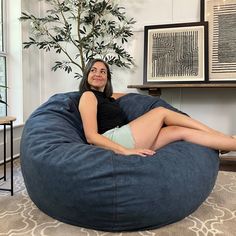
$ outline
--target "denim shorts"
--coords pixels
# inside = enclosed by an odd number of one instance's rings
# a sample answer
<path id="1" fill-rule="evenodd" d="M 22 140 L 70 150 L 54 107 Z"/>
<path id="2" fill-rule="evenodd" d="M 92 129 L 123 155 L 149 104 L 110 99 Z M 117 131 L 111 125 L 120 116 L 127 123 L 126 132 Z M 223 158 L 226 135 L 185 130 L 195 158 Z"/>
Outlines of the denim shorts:
<path id="1" fill-rule="evenodd" d="M 107 131 L 104 133 L 102 135 L 108 138 L 114 142 L 119 144 L 127 148 L 134 148 L 135 146 L 135 142 L 133 137 L 132 134 L 130 126 L 128 124 L 121 127 L 117 127 Z"/>

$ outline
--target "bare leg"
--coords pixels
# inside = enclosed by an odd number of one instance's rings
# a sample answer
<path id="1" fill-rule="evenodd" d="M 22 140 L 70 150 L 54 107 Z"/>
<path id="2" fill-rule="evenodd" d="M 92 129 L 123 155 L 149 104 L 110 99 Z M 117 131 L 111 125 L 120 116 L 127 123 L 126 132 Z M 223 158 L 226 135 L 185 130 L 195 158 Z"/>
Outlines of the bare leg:
<path id="1" fill-rule="evenodd" d="M 217 136 L 217 137 L 222 136 L 228 140 L 229 136 L 224 135 L 224 134 L 212 129 L 201 123 L 189 117 L 167 109 L 161 107 L 157 108 L 151 110 L 142 116 L 130 122 L 130 126 L 135 140 L 136 147 L 148 148 L 152 148 L 157 139 L 158 135 L 164 124 L 168 126 L 176 126 L 188 128 L 192 130 L 204 131 L 204 133 L 213 134 Z M 176 139 L 180 141 L 180 138 Z M 170 140 L 172 140 L 172 136 L 171 138 Z M 228 150 L 228 148 L 224 150 Z"/>
<path id="2" fill-rule="evenodd" d="M 224 135 L 224 134 L 211 128 L 200 122 L 192 118 L 187 116 L 170 110 L 165 108 L 157 108 L 157 113 L 161 114 L 162 113 L 164 117 L 164 124 L 166 124 L 168 126 L 172 125 L 174 126 L 178 126 L 190 128 L 204 131 L 209 132 L 211 132 L 219 134 Z"/>
<path id="3" fill-rule="evenodd" d="M 236 150 L 236 139 L 231 137 L 232 136 L 223 135 L 215 133 L 211 133 L 200 130 L 193 129 L 189 128 L 174 126 L 168 126 L 161 129 L 157 138 L 155 142 L 152 147 L 153 151 L 154 150 L 158 149 L 174 141 L 182 140 L 201 145 L 218 150 L 226 150 L 231 151 Z"/>

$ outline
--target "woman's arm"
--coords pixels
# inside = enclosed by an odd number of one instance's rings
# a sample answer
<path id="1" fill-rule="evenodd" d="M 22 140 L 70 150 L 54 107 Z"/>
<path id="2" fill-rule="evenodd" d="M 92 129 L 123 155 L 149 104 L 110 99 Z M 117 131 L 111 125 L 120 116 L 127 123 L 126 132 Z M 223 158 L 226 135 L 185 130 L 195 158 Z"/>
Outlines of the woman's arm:
<path id="1" fill-rule="evenodd" d="M 81 115 L 85 136 L 86 138 L 88 143 L 107 149 L 114 151 L 115 153 L 127 155 L 135 154 L 143 156 L 150 155 L 151 155 L 150 150 L 144 149 L 128 149 L 112 141 L 106 137 L 98 133 L 97 120 L 97 100 L 95 96 L 91 91 L 86 91 L 88 92 L 84 92 L 80 99 L 79 106 L 79 110 Z"/>
<path id="2" fill-rule="evenodd" d="M 107 138 L 103 136 L 98 133 L 97 120 L 97 100 L 95 96 L 92 92 L 88 91 L 81 96 L 79 104 L 79 110 L 81 115 L 85 136 L 86 138 L 88 143 L 108 149 L 112 150 L 117 153 L 124 154 L 125 152 L 125 148 L 113 142 Z"/>

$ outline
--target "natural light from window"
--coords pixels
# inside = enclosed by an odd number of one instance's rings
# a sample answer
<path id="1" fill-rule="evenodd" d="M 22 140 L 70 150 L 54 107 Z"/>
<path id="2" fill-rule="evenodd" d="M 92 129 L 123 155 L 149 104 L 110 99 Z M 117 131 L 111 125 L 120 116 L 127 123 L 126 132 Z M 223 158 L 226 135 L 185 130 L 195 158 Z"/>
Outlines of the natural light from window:
<path id="1" fill-rule="evenodd" d="M 7 87 L 6 80 L 6 53 L 4 40 L 5 38 L 5 31 L 4 22 L 5 18 L 4 9 L 3 0 L 0 0 L 0 116 L 5 116 L 6 114 L 6 104 L 2 101 L 6 102 L 6 85 Z"/>

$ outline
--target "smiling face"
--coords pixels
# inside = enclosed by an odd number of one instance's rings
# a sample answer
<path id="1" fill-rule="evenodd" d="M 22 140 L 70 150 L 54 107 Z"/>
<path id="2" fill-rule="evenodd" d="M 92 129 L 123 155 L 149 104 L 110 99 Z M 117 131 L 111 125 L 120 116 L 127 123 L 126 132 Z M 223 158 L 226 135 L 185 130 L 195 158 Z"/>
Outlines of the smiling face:
<path id="1" fill-rule="evenodd" d="M 103 62 L 96 62 L 92 67 L 88 75 L 88 82 L 91 88 L 95 90 L 97 90 L 103 92 L 107 82 L 108 77 L 107 76 L 107 69 Z"/>
<path id="2" fill-rule="evenodd" d="M 98 58 L 99 59 L 94 58 L 96 59 L 90 59 L 84 68 L 83 77 L 80 83 L 79 88 L 80 92 L 90 91 L 92 89 L 94 90 L 103 91 L 106 97 L 111 97 L 113 93 L 113 89 L 111 81 L 112 77 L 111 76 L 111 72 L 109 66 L 107 62 L 103 60 Z"/>

